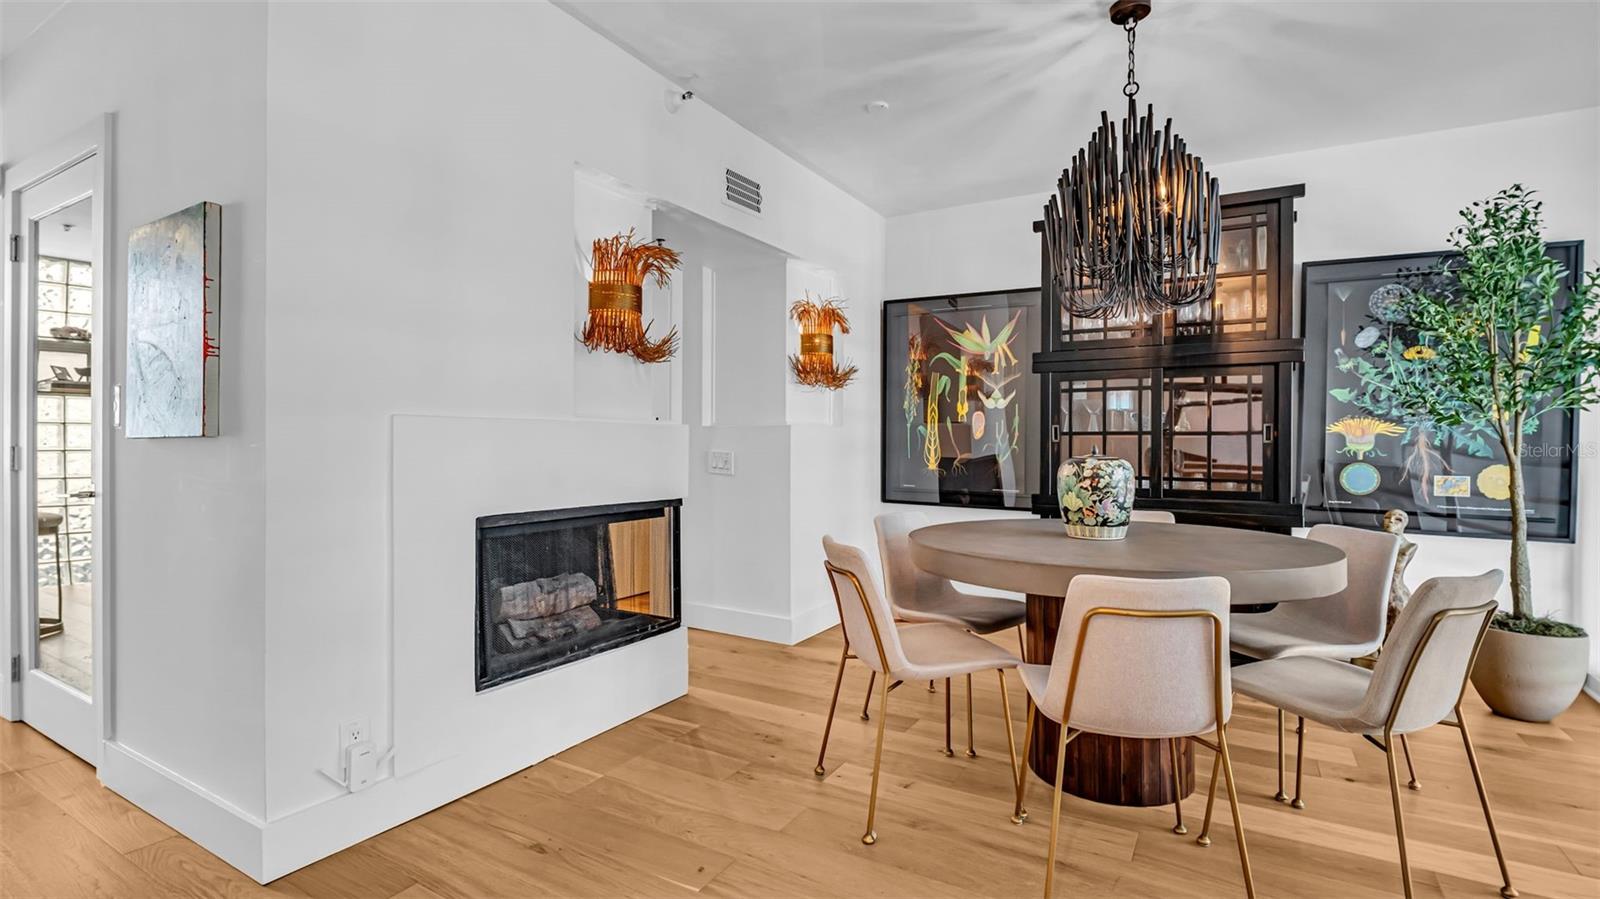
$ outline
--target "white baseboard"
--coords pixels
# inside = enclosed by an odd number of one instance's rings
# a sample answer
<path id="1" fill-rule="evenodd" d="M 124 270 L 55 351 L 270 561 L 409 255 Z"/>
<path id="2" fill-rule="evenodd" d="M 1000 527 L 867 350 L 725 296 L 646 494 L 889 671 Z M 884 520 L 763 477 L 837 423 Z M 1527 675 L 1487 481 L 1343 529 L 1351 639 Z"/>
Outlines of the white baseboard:
<path id="1" fill-rule="evenodd" d="M 688 627 L 787 645 L 792 645 L 793 621 L 788 617 L 720 606 L 685 602 L 683 610 L 684 622 Z"/>
<path id="2" fill-rule="evenodd" d="M 263 841 L 265 822 L 124 745 L 108 740 L 103 744 L 98 777 L 105 786 L 163 822 L 251 878 L 263 883 Z"/>
<path id="3" fill-rule="evenodd" d="M 577 728 L 550 727 L 541 741 L 509 740 L 471 754 L 448 757 L 397 779 L 391 776 L 358 793 L 345 794 L 267 822 L 254 816 L 124 745 L 105 742 L 98 776 L 105 785 L 262 885 L 522 770 L 595 735 L 644 714 L 687 693 L 686 632 L 681 630 L 638 643 L 628 649 L 654 656 L 656 664 L 640 665 L 653 676 L 639 681 L 624 695 L 617 695 L 603 719 L 586 721 Z"/>
<path id="4" fill-rule="evenodd" d="M 1584 691 L 1592 699 L 1600 703 L 1600 679 L 1593 674 L 1588 674 L 1585 681 Z"/>
<path id="5" fill-rule="evenodd" d="M 449 756 L 397 777 L 387 777 L 362 792 L 345 794 L 278 817 L 268 822 L 262 849 L 261 882 L 268 882 L 466 795 L 687 694 L 687 633 L 682 627 L 578 664 L 618 664 L 618 653 L 626 653 L 639 670 L 651 672 L 651 677 L 635 679 L 626 691 L 611 694 L 604 703 L 596 703 L 596 713 L 579 721 L 570 719 L 539 730 L 536 737 L 503 740 L 474 747 L 472 753 Z"/>

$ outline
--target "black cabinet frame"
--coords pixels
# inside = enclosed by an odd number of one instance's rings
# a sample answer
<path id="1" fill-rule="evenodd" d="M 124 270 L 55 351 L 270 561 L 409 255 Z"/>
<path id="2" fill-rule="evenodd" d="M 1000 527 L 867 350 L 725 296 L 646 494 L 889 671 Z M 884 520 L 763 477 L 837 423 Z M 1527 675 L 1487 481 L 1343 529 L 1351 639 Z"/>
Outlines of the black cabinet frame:
<path id="1" fill-rule="evenodd" d="M 1149 377 L 1150 457 L 1154 464 L 1147 486 L 1139 489 L 1140 507 L 1173 511 L 1184 521 L 1283 530 L 1303 524 L 1296 445 L 1299 381 L 1304 358 L 1303 315 L 1294 299 L 1293 258 L 1294 199 L 1305 195 L 1304 184 L 1223 195 L 1223 218 L 1248 215 L 1264 223 L 1266 264 L 1256 269 L 1265 280 L 1264 328 L 1244 333 L 1178 334 L 1169 314 L 1167 323 L 1143 328 L 1138 336 L 1074 342 L 1063 340 L 1061 298 L 1049 279 L 1041 249 L 1042 312 L 1041 350 L 1033 355 L 1032 370 L 1040 376 L 1040 426 L 1037 431 L 1040 482 L 1032 504 L 1037 515 L 1057 515 L 1053 474 L 1060 462 L 1060 386 L 1065 380 Z M 1262 402 L 1263 432 L 1261 492 L 1240 496 L 1224 489 L 1205 493 L 1167 490 L 1162 475 L 1172 426 L 1163 410 L 1170 379 L 1194 371 L 1250 366 L 1265 369 Z"/>

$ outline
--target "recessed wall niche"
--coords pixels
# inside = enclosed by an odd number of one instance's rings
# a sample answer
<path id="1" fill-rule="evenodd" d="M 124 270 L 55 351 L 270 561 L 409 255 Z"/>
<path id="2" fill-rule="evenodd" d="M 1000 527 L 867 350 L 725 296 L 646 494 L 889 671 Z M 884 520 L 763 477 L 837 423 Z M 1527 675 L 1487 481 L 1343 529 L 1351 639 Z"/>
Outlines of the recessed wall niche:
<path id="1" fill-rule="evenodd" d="M 590 254 L 594 239 L 633 230 L 637 238 L 648 240 L 657 236 L 653 229 L 655 203 L 645 194 L 604 173 L 579 166 L 574 173 L 574 205 L 572 314 L 568 323 L 573 333 L 574 413 L 576 417 L 621 421 L 682 422 L 682 354 L 661 364 L 645 365 L 629 356 L 601 351 L 591 352 L 576 339 L 588 312 L 588 286 L 592 268 Z M 672 327 L 683 328 L 682 272 L 676 273 L 669 287 L 661 288 L 652 281 L 643 288 L 643 317 L 646 322 L 655 321 L 650 333 L 664 333 Z"/>

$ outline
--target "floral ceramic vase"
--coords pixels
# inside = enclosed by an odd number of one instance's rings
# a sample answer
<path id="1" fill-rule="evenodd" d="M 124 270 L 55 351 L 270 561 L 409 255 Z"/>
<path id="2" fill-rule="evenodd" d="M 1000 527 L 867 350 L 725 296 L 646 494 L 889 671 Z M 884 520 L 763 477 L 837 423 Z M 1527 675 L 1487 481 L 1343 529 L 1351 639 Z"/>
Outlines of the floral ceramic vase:
<path id="1" fill-rule="evenodd" d="M 1134 469 L 1127 460 L 1098 454 L 1066 459 L 1057 470 L 1058 498 L 1063 522 L 1070 537 L 1089 539 L 1116 540 L 1126 536 L 1134 499 Z"/>

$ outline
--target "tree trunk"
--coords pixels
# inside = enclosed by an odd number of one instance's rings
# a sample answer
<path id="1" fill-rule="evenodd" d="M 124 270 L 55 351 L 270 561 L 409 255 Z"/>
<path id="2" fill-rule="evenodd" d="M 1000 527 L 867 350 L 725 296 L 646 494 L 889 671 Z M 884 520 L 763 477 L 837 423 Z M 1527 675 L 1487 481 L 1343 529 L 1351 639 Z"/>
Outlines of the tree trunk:
<path id="1" fill-rule="evenodd" d="M 1516 440 L 1513 445 L 1506 446 L 1510 479 L 1511 544 L 1510 573 L 1510 584 L 1514 617 L 1525 618 L 1532 616 L 1531 594 L 1531 574 L 1529 562 L 1523 472 L 1520 454 L 1520 440 Z"/>

